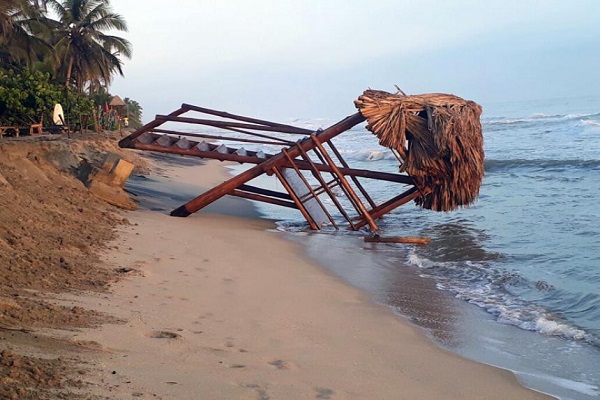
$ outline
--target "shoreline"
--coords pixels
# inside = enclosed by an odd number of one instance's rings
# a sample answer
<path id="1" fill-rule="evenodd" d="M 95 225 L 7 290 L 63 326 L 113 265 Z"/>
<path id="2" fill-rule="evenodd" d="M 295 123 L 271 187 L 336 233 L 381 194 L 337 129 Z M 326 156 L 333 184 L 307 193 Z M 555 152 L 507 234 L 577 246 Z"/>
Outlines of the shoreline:
<path id="1" fill-rule="evenodd" d="M 99 360 L 101 370 L 95 375 L 98 394 L 112 397 L 151 394 L 161 398 L 193 399 L 200 394 L 208 398 L 491 398 L 550 398 L 521 386 L 511 372 L 470 361 L 437 347 L 421 330 L 370 299 L 366 293 L 349 285 L 311 261 L 300 246 L 267 229 L 272 222 L 213 214 L 204 211 L 184 219 L 172 218 L 154 211 L 136 211 L 126 214 L 133 225 L 121 228 L 118 243 L 120 249 L 106 254 L 106 261 L 116 266 L 133 269 L 131 274 L 113 287 L 111 295 L 102 299 L 92 295 L 86 301 L 97 309 L 127 320 L 126 324 L 110 325 L 76 334 L 77 340 L 98 342 L 105 351 Z M 221 165 L 208 163 L 200 168 L 168 168 L 167 173 L 183 184 L 208 186 L 228 177 Z"/>

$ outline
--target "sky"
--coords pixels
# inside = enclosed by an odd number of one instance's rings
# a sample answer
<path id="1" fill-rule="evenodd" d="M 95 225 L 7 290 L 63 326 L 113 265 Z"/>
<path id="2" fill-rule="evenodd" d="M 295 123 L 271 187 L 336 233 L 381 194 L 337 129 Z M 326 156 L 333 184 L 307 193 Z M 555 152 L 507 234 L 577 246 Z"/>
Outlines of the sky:
<path id="1" fill-rule="evenodd" d="M 353 101 L 367 88 L 395 91 L 395 84 L 408 94 L 436 92 L 452 93 L 484 105 L 496 102 L 594 95 L 600 93 L 600 0 L 569 0 L 455 0 L 441 1 L 374 0 L 364 1 L 336 0 L 181 0 L 170 2 L 151 0 L 112 0 L 112 9 L 127 19 L 128 33 L 113 33 L 131 40 L 134 57 L 124 61 L 124 78 L 114 78 L 110 93 L 137 100 L 142 106 L 146 123 L 157 114 L 167 114 L 186 103 L 274 121 L 288 122 L 294 118 L 323 118 L 340 119 L 355 112 Z"/>

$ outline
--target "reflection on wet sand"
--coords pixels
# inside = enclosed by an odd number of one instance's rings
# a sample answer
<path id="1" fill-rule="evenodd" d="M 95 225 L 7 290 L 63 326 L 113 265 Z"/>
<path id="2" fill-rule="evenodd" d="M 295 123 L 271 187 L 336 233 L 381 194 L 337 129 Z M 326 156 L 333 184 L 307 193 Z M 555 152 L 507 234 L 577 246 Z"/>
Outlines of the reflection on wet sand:
<path id="1" fill-rule="evenodd" d="M 343 278 L 353 285 L 370 293 L 375 301 L 390 307 L 399 314 L 408 318 L 415 324 L 428 330 L 434 338 L 444 346 L 453 347 L 460 345 L 460 336 L 455 334 L 460 311 L 456 300 L 448 293 L 436 289 L 434 280 L 421 277 L 418 269 L 404 263 L 411 245 L 363 243 L 360 236 L 353 237 L 345 233 L 301 233 L 291 235 L 306 244 L 310 256 L 332 273 Z"/>

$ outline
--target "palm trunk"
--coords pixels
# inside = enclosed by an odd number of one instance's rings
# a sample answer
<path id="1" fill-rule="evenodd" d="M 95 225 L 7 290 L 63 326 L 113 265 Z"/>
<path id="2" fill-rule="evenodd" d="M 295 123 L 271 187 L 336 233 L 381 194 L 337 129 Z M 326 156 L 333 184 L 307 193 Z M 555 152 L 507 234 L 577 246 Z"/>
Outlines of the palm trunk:
<path id="1" fill-rule="evenodd" d="M 72 70 L 74 62 L 74 56 L 71 56 L 69 60 L 69 62 L 65 84 L 68 88 L 70 83 L 71 78 Z"/>

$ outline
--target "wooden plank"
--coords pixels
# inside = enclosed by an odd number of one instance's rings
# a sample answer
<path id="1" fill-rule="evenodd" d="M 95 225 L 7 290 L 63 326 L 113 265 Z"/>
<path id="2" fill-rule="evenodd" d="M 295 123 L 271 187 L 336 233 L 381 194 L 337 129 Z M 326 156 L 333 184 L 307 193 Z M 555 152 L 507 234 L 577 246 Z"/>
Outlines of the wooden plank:
<path id="1" fill-rule="evenodd" d="M 286 161 L 284 153 L 280 153 L 259 164 L 221 184 L 214 187 L 171 212 L 172 216 L 186 217 L 213 202 L 224 196 L 236 188 L 259 176 L 268 171 L 274 171 L 278 164 L 282 164 Z M 359 123 L 364 122 L 365 118 L 360 113 L 356 113 L 335 124 L 318 134 L 322 140 L 329 140 Z M 299 142 L 288 150 L 289 156 L 293 158 L 300 154 L 300 149 L 309 149 L 314 148 L 315 143 L 310 140 L 304 140 Z"/>
<path id="2" fill-rule="evenodd" d="M 430 238 L 410 237 L 381 237 L 376 235 L 371 237 L 364 237 L 364 241 L 370 243 L 391 243 L 414 244 L 418 244 L 422 245 L 427 244 L 432 241 Z"/>
<path id="3" fill-rule="evenodd" d="M 330 222 L 335 224 L 331 216 L 324 211 L 324 206 L 316 196 L 313 197 L 306 200 L 300 200 L 309 193 L 314 193 L 311 188 L 307 187 L 308 183 L 302 180 L 298 173 L 292 169 L 286 168 L 282 168 L 281 170 L 283 178 L 287 180 L 288 183 L 298 199 L 303 203 L 307 211 L 318 226 L 322 226 Z"/>
<path id="4" fill-rule="evenodd" d="M 235 189 L 228 194 L 230 195 L 238 197 L 267 203 L 281 206 L 291 208 L 298 209 L 297 205 L 291 201 L 286 201 L 276 198 L 274 198 L 254 193 L 249 192 L 245 192 L 237 189 Z"/>
<path id="5" fill-rule="evenodd" d="M 206 114 L 218 116 L 224 118 L 232 119 L 257 124 L 273 127 L 279 127 L 291 129 L 295 131 L 299 134 L 306 135 L 310 135 L 313 131 L 306 129 L 300 128 L 293 126 L 282 124 L 269 121 L 237 115 L 226 112 L 205 108 L 184 103 L 181 108 L 185 108 L 191 111 L 195 111 L 200 112 Z"/>

